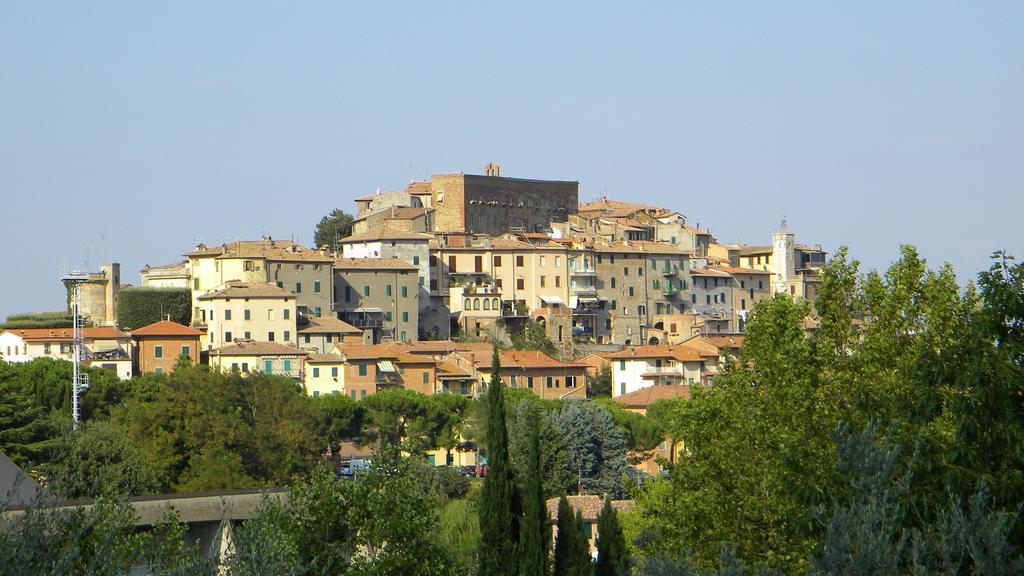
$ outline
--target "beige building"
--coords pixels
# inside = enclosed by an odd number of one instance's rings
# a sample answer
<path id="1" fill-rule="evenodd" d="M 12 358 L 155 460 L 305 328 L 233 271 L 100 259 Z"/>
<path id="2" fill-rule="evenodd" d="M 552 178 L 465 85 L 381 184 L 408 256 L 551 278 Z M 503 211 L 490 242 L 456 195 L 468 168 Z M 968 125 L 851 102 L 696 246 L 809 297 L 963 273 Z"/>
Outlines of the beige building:
<path id="1" fill-rule="evenodd" d="M 335 310 L 338 316 L 347 323 L 371 333 L 373 342 L 417 340 L 418 336 L 419 284 L 418 267 L 409 262 L 395 258 L 339 258 L 334 263 Z"/>
<path id="2" fill-rule="evenodd" d="M 345 393 L 344 368 L 345 364 L 343 355 L 333 353 L 310 353 L 307 357 L 303 383 L 306 393 L 314 397 L 334 393 Z"/>
<path id="3" fill-rule="evenodd" d="M 305 325 L 299 327 L 298 331 L 300 347 L 312 353 L 323 354 L 330 353 L 338 343 L 351 344 L 371 344 L 372 334 L 336 318 L 331 317 L 311 318 Z"/>
<path id="4" fill-rule="evenodd" d="M 190 285 L 189 263 L 187 259 L 179 262 L 157 266 L 146 265 L 140 270 L 141 284 L 144 287 L 167 288 L 179 288 L 188 289 Z"/>
<path id="5" fill-rule="evenodd" d="M 240 341 L 208 352 L 211 367 L 222 371 L 239 373 L 243 375 L 258 372 L 268 375 L 284 376 L 300 381 L 304 380 L 304 363 L 307 353 L 289 344 L 274 342 Z"/>
<path id="6" fill-rule="evenodd" d="M 294 294 L 297 311 L 304 316 L 316 316 L 331 315 L 332 273 L 333 255 L 325 251 L 309 249 L 290 241 L 275 240 L 267 237 L 258 241 L 240 241 L 213 247 L 199 245 L 195 251 L 187 253 L 193 303 L 193 319 L 201 317 L 200 297 L 220 288 L 228 282 L 259 283 L 271 283 Z"/>
<path id="7" fill-rule="evenodd" d="M 231 344 L 236 340 L 251 340 L 259 342 L 279 342 L 294 346 L 296 342 L 296 298 L 291 292 L 269 283 L 232 282 L 227 283 L 220 289 L 198 297 L 199 325 L 206 328 L 202 341 L 204 349 L 220 348 Z"/>
<path id="8" fill-rule="evenodd" d="M 39 328 L 9 329 L 0 333 L 0 359 L 9 362 L 29 362 L 38 358 L 50 358 L 69 361 L 73 360 L 73 330 L 69 327 L 64 328 Z M 112 326 L 84 328 L 82 333 L 83 359 L 85 365 L 102 368 L 115 372 L 122 379 L 129 379 L 132 375 L 131 342 L 129 334 L 123 332 Z"/>

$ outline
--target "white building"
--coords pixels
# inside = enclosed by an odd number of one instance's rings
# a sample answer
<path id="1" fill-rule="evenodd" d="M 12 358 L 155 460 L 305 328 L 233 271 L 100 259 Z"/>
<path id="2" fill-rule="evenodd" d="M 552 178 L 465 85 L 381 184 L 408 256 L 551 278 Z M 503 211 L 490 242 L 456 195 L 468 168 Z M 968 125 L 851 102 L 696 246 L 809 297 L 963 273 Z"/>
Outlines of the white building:
<path id="1" fill-rule="evenodd" d="M 613 398 L 652 386 L 676 384 L 698 384 L 702 382 L 705 374 L 706 357 L 699 349 L 683 345 L 646 345 L 627 347 L 621 351 L 602 355 L 606 359 L 611 362 Z"/>
<path id="2" fill-rule="evenodd" d="M 73 357 L 73 346 L 72 327 L 63 328 L 32 328 L 7 330 L 0 334 L 0 358 L 9 362 L 29 362 L 38 358 L 51 358 L 71 361 Z M 116 372 L 121 379 L 129 379 L 132 375 L 130 335 L 110 326 L 83 328 L 83 361 L 88 366 L 105 368 Z"/>

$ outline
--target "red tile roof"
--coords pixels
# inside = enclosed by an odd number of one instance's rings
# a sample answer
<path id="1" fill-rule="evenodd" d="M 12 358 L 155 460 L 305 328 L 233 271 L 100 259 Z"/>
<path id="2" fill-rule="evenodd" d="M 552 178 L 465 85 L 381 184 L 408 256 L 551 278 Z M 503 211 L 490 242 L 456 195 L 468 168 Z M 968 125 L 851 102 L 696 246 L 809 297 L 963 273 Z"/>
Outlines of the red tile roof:
<path id="1" fill-rule="evenodd" d="M 683 384 L 675 384 L 671 385 L 649 386 L 633 392 L 615 397 L 612 400 L 628 408 L 645 408 L 656 401 L 664 399 L 682 398 L 690 399 L 690 386 Z"/>
<path id="2" fill-rule="evenodd" d="M 32 328 L 4 330 L 17 335 L 25 341 L 48 342 L 71 341 L 73 332 L 71 326 L 61 328 Z M 129 334 L 122 332 L 115 327 L 91 327 L 83 329 L 83 339 L 111 339 L 128 338 Z"/>
<path id="3" fill-rule="evenodd" d="M 131 331 L 132 337 L 143 336 L 201 336 L 203 332 L 169 320 L 163 320 L 141 327 Z"/>

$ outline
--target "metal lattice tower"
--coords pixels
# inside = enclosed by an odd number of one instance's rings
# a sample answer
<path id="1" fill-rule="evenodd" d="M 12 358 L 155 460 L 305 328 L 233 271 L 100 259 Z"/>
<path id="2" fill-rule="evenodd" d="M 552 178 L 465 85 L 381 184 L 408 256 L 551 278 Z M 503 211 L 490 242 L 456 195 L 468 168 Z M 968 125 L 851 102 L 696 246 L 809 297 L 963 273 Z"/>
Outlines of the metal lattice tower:
<path id="1" fill-rule="evenodd" d="M 81 370 L 81 360 L 85 357 L 83 344 L 84 328 L 84 322 L 79 310 L 80 298 L 80 285 L 88 279 L 87 275 L 75 272 L 61 278 L 71 293 L 72 325 L 72 361 L 73 367 L 72 390 L 72 410 L 73 426 L 76 430 L 80 421 L 80 414 L 79 395 L 88 388 L 88 375 Z"/>

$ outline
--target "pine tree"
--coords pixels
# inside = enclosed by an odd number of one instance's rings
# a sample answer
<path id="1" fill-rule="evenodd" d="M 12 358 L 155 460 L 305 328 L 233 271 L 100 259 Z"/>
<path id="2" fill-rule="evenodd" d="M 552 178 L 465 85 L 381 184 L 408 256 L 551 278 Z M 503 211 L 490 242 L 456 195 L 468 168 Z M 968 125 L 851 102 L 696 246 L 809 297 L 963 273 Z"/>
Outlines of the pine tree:
<path id="1" fill-rule="evenodd" d="M 518 569 L 516 547 L 518 536 L 517 510 L 512 472 L 509 462 L 507 433 L 499 358 L 495 347 L 492 360 L 491 377 L 487 393 L 487 414 L 486 437 L 487 472 L 482 489 L 480 508 L 480 527 L 481 531 L 478 564 L 480 576 L 514 576 Z"/>
<path id="2" fill-rule="evenodd" d="M 610 499 L 606 499 L 602 510 L 599 516 L 597 525 L 598 529 L 597 546 L 598 557 L 595 568 L 595 576 L 621 576 L 629 574 L 629 559 L 625 544 L 625 538 L 618 520 L 616 511 L 612 508 Z"/>
<path id="3" fill-rule="evenodd" d="M 541 456 L 539 426 L 539 417 L 536 411 L 531 411 L 529 419 L 530 426 L 526 476 L 524 480 L 523 503 L 523 519 L 521 527 L 520 552 L 520 576 L 545 576 L 547 572 L 547 544 L 550 532 L 547 521 L 547 513 L 543 493 L 543 472 L 541 466 Z"/>
<path id="4" fill-rule="evenodd" d="M 576 512 L 574 522 L 575 526 L 574 549 L 571 558 L 572 566 L 570 574 L 573 576 L 591 576 L 593 567 L 590 551 L 590 547 L 588 539 L 585 532 L 585 521 L 581 512 Z"/>

